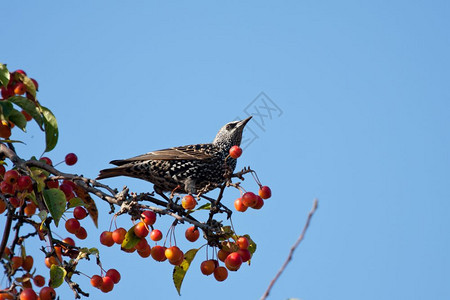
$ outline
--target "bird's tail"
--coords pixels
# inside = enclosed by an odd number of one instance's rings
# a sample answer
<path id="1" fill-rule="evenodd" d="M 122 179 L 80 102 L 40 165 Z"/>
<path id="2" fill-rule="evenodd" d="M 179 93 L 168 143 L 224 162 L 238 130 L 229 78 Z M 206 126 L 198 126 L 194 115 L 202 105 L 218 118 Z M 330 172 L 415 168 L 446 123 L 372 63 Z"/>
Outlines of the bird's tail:
<path id="1" fill-rule="evenodd" d="M 131 175 L 127 172 L 127 168 L 117 167 L 119 168 L 113 168 L 105 169 L 101 170 L 96 180 L 114 177 L 121 176 L 129 176 Z"/>

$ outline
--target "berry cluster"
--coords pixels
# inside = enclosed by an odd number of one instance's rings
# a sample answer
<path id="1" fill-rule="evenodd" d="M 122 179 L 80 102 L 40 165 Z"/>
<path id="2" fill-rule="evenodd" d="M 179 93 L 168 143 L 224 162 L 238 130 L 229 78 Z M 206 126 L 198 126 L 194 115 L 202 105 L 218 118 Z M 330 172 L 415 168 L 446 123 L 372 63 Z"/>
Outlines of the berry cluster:
<path id="1" fill-rule="evenodd" d="M 99 275 L 94 275 L 92 276 L 90 281 L 92 286 L 93 286 L 101 290 L 102 292 L 107 293 L 113 290 L 115 284 L 116 284 L 120 281 L 121 277 L 120 273 L 115 269 L 109 269 L 103 277 Z"/>
<path id="2" fill-rule="evenodd" d="M 9 74 L 10 78 L 9 83 L 5 86 L 1 86 L 1 97 L 0 101 L 5 100 L 16 95 L 24 95 L 32 101 L 35 101 L 35 94 L 38 89 L 38 84 L 36 80 L 32 78 L 28 78 L 26 72 L 22 70 L 17 70 Z M 12 116 L 12 120 L 9 120 L 5 117 L 1 119 L 0 126 L 0 137 L 5 139 L 11 137 L 11 130 L 15 125 L 15 120 L 17 123 L 18 116 L 13 114 Z M 24 117 L 20 117 L 27 121 L 32 120 L 32 116 L 26 111 L 22 109 L 21 113 Z"/>

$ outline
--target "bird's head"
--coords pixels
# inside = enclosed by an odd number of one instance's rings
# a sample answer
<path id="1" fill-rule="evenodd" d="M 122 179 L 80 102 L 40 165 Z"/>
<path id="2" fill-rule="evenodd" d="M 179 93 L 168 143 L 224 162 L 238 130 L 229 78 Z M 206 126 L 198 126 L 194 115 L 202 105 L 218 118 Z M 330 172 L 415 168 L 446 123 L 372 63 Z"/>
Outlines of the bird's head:
<path id="1" fill-rule="evenodd" d="M 251 116 L 243 120 L 237 121 L 233 121 L 228 123 L 221 128 L 214 139 L 213 144 L 222 147 L 231 147 L 234 145 L 240 145 L 242 138 L 243 131 L 245 126 L 252 117 Z"/>

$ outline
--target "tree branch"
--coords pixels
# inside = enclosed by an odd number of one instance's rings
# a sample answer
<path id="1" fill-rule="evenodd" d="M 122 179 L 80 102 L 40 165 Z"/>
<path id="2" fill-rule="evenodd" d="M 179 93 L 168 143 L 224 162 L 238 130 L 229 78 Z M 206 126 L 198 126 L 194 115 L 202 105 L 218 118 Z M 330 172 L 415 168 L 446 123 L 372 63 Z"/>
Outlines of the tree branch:
<path id="1" fill-rule="evenodd" d="M 318 201 L 316 198 L 313 203 L 313 206 L 310 212 L 309 212 L 307 220 L 301 233 L 299 237 L 292 247 L 291 248 L 288 256 L 286 260 L 274 278 L 273 278 L 263 296 L 259 299 L 263 300 L 267 298 L 273 286 L 277 280 L 283 272 L 291 260 L 294 252 L 303 239 L 306 232 L 309 226 L 310 222 L 310 221 L 316 210 L 318 206 Z"/>

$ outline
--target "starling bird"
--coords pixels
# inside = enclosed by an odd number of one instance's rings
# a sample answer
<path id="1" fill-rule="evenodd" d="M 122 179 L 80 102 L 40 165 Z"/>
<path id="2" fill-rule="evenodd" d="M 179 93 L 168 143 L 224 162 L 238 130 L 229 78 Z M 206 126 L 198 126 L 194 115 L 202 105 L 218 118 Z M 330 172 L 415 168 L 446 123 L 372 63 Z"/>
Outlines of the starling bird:
<path id="1" fill-rule="evenodd" d="M 230 148 L 235 145 L 240 145 L 242 138 L 243 129 L 247 123 L 252 117 L 251 116 L 244 120 L 231 122 L 227 124 L 220 129 L 212 143 L 182 146 L 150 152 L 142 155 L 122 160 L 114 160 L 109 163 L 118 166 L 114 168 L 101 170 L 97 179 L 101 179 L 119 176 L 127 176 L 142 179 L 153 183 L 155 191 L 160 194 L 171 191 L 185 192 L 189 194 L 205 193 L 216 188 L 225 181 L 224 175 L 228 167 L 233 171 L 236 166 L 236 160 L 228 156 Z"/>

